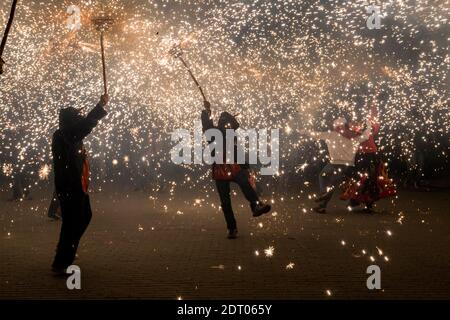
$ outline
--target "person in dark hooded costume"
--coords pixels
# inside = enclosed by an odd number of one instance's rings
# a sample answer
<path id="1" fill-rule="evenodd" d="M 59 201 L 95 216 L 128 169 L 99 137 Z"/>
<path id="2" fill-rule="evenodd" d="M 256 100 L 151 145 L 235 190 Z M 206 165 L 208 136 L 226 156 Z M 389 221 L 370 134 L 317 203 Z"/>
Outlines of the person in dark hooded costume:
<path id="1" fill-rule="evenodd" d="M 52 147 L 56 194 L 60 202 L 62 219 L 62 225 L 52 269 L 56 274 L 64 274 L 66 268 L 72 264 L 75 258 L 78 245 L 83 234 L 89 225 L 92 215 L 88 192 L 90 170 L 86 152 L 83 145 L 83 140 L 96 126 L 99 120 L 103 118 L 107 113 L 104 108 L 108 102 L 108 94 L 101 96 L 100 102 L 86 117 L 80 116 L 80 110 L 70 107 L 60 110 L 59 117 L 59 129 L 53 134 Z"/>
<path id="2" fill-rule="evenodd" d="M 220 197 L 221 205 L 227 225 L 229 239 L 235 239 L 238 232 L 231 201 L 230 192 L 230 182 L 234 182 L 239 185 L 245 197 L 250 202 L 250 207 L 253 213 L 253 217 L 257 217 L 270 212 L 272 206 L 262 203 L 259 199 L 253 177 L 250 174 L 248 164 L 237 164 L 237 143 L 235 138 L 234 145 L 234 149 L 235 160 L 233 164 L 218 164 L 214 163 L 212 169 L 212 174 Z M 223 145 L 224 149 L 226 145 L 226 129 L 237 130 L 240 125 L 235 116 L 227 112 L 222 112 L 219 118 L 217 127 L 215 126 L 211 117 L 211 106 L 208 101 L 204 101 L 205 110 L 203 110 L 201 116 L 203 132 L 209 129 L 217 129 L 221 131 L 224 140 Z"/>

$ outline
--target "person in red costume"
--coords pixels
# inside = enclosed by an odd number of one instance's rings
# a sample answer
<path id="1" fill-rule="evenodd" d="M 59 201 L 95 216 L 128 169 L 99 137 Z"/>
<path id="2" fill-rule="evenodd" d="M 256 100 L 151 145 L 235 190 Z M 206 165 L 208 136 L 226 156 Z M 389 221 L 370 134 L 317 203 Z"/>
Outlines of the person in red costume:
<path id="1" fill-rule="evenodd" d="M 367 211 L 372 211 L 374 202 L 386 197 L 392 196 L 396 194 L 396 190 L 392 180 L 388 178 L 387 169 L 380 157 L 377 146 L 375 142 L 375 138 L 380 129 L 380 124 L 378 118 L 378 111 L 375 101 L 371 106 L 369 121 L 372 127 L 372 132 L 368 139 L 361 143 L 355 159 L 355 174 L 354 178 L 350 180 L 344 192 L 341 197 L 342 200 L 349 200 L 349 205 L 350 209 L 357 208 L 361 203 L 365 204 Z M 358 123 L 351 123 L 349 131 L 345 134 L 349 137 L 360 136 L 362 126 Z"/>

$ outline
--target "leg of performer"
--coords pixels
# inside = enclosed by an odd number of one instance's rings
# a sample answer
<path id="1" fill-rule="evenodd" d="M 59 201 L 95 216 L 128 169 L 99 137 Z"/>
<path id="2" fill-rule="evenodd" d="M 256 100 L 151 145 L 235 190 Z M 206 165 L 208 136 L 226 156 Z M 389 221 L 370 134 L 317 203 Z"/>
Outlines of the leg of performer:
<path id="1" fill-rule="evenodd" d="M 256 217 L 269 212 L 271 209 L 270 205 L 264 204 L 260 201 L 256 191 L 250 183 L 250 174 L 248 169 L 242 169 L 235 178 L 235 181 L 239 186 L 250 205 L 254 217 Z"/>
<path id="2" fill-rule="evenodd" d="M 237 234 L 237 226 L 232 207 L 230 193 L 230 182 L 226 181 L 216 180 L 216 186 L 220 197 L 221 205 L 227 225 L 228 233 L 228 238 L 235 238 Z"/>

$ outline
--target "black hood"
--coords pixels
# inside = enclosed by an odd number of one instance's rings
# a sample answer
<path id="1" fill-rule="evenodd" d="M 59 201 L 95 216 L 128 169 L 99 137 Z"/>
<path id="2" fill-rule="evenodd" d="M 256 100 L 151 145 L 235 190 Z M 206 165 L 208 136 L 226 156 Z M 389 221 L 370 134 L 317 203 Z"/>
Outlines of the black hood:
<path id="1" fill-rule="evenodd" d="M 72 127 L 81 120 L 84 118 L 78 113 L 81 112 L 77 109 L 72 107 L 68 107 L 68 108 L 61 109 L 59 113 L 59 128 L 63 130 Z"/>
<path id="2" fill-rule="evenodd" d="M 219 118 L 218 123 L 218 128 L 223 131 L 227 130 L 225 129 L 230 129 L 237 130 L 240 126 L 239 122 L 237 121 L 236 117 L 227 112 L 222 112 Z"/>

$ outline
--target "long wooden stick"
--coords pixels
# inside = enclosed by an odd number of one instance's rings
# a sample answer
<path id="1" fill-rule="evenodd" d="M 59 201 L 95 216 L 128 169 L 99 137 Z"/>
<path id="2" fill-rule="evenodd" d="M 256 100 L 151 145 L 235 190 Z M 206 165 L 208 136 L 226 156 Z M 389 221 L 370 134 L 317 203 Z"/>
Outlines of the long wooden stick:
<path id="1" fill-rule="evenodd" d="M 208 101 L 207 100 L 202 88 L 199 83 L 195 77 L 187 64 L 181 56 L 178 57 L 185 67 L 189 73 L 191 77 L 195 83 L 200 92 L 202 96 L 204 101 Z"/>
<path id="2" fill-rule="evenodd" d="M 104 89 L 104 93 L 107 94 L 108 92 L 107 80 L 106 65 L 105 59 L 104 40 L 104 33 L 102 30 L 100 35 L 101 49 L 102 61 L 103 75 Z"/>
<path id="3" fill-rule="evenodd" d="M 4 62 L 2 58 L 3 53 L 5 48 L 8 36 L 13 22 L 17 4 L 18 0 L 13 0 L 11 9 L 9 19 L 7 23 L 0 47 L 0 74 L 4 73 L 3 72 L 3 66 Z"/>

